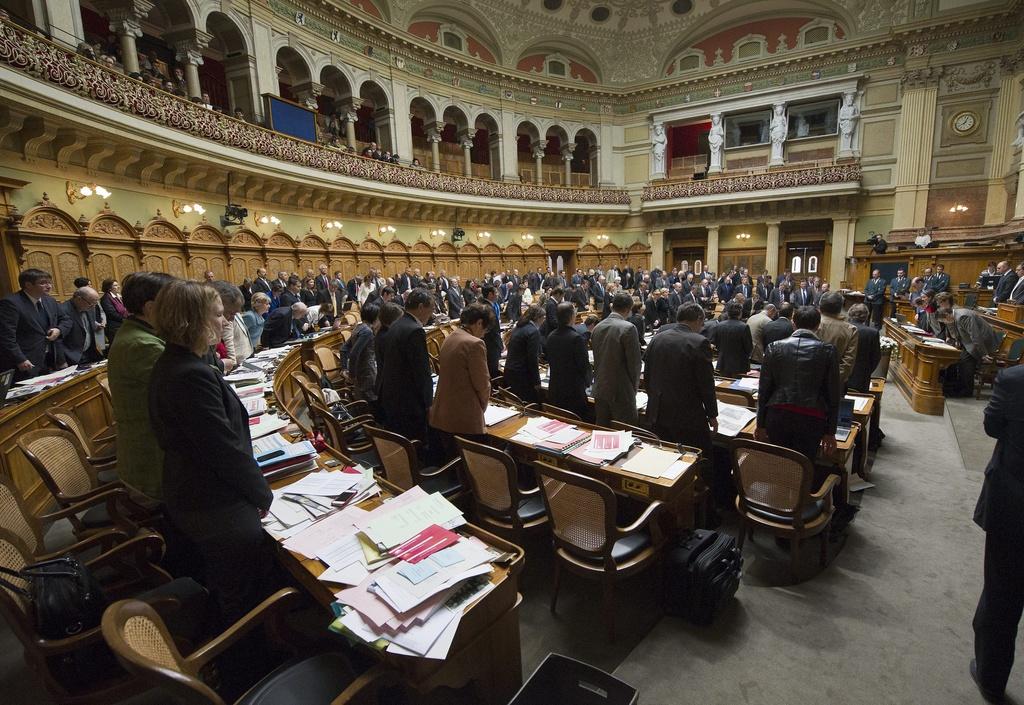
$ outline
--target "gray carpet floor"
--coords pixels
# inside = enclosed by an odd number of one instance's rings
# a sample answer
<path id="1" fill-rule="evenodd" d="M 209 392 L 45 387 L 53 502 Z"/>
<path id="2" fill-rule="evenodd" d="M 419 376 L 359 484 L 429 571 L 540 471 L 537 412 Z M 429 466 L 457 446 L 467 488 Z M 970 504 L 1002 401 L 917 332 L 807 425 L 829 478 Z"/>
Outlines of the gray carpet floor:
<path id="1" fill-rule="evenodd" d="M 890 384 L 883 405 L 882 425 L 887 441 L 873 458 L 872 488 L 860 493 L 861 508 L 843 543 L 830 545 L 831 565 L 818 568 L 816 542 L 803 552 L 802 583 L 790 584 L 787 554 L 767 535 L 759 534 L 746 546 L 744 578 L 736 599 L 711 627 L 701 628 L 660 614 L 653 575 L 640 575 L 623 583 L 619 592 L 618 639 L 610 645 L 604 638 L 599 585 L 569 576 L 564 577 L 556 615 L 550 612 L 551 545 L 543 539 L 527 543 L 527 563 L 520 586 L 525 599 L 520 613 L 524 674 L 528 676 L 550 651 L 564 653 L 599 667 L 638 687 L 643 705 L 764 703 L 890 705 L 982 703 L 966 671 L 973 644 L 971 620 L 981 585 L 983 533 L 970 521 L 983 470 L 994 443 L 980 429 L 984 400 L 958 400 L 948 405 L 946 416 L 930 417 L 912 412 L 896 388 Z M 44 705 L 50 701 L 23 661 L 19 644 L 4 624 L 0 627 L 0 701 L 14 705 Z M 474 698 L 465 693 L 436 694 L 431 703 L 470 703 Z M 1013 674 L 1008 690 L 1024 702 L 1024 669 Z M 168 701 L 153 692 L 127 701 L 131 705 L 152 705 Z M 723 530 L 734 531 L 729 516 Z"/>

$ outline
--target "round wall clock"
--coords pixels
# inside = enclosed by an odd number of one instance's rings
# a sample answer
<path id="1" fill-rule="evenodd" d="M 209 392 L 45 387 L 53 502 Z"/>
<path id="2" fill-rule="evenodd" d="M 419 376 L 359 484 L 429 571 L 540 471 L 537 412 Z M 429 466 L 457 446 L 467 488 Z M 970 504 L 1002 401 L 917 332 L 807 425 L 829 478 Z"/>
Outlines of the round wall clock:
<path id="1" fill-rule="evenodd" d="M 955 114 L 951 121 L 951 126 L 954 132 L 962 136 L 970 135 L 978 128 L 980 120 L 977 114 L 971 111 L 962 111 Z"/>

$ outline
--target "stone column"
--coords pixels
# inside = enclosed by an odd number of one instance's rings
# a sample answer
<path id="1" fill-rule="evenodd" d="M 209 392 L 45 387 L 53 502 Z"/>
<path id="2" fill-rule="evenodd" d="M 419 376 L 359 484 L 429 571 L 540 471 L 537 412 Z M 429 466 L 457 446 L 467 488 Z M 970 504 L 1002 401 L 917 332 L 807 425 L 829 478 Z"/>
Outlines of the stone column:
<path id="1" fill-rule="evenodd" d="M 665 270 L 665 253 L 664 230 L 653 230 L 648 232 L 649 246 L 651 250 L 651 269 L 657 268 Z"/>
<path id="2" fill-rule="evenodd" d="M 345 126 L 345 137 L 347 146 L 354 151 L 356 150 L 356 130 L 355 128 L 358 117 L 355 111 L 346 110 L 342 116 Z M 411 155 L 409 155 L 410 160 L 411 162 Z"/>
<path id="3" fill-rule="evenodd" d="M 488 138 L 490 169 L 490 178 L 494 180 L 501 180 L 503 172 L 502 167 L 503 152 L 502 143 L 503 139 L 501 133 L 489 133 Z"/>
<path id="4" fill-rule="evenodd" d="M 571 163 L 575 146 L 565 146 L 561 151 L 561 158 L 564 164 L 564 182 L 567 187 L 572 186 L 572 176 Z"/>
<path id="5" fill-rule="evenodd" d="M 1019 71 L 1024 71 L 1024 53 L 1016 57 L 1006 57 L 1001 63 L 1002 74 L 997 104 L 995 110 L 993 130 L 993 145 L 988 176 L 986 206 L 984 224 L 1002 224 L 1006 219 L 1006 203 L 1008 194 L 1004 179 L 1013 171 L 1014 159 L 1014 138 L 1018 136 L 1018 111 L 1021 104 L 1021 83 L 1024 77 Z"/>
<path id="6" fill-rule="evenodd" d="M 1024 111 L 1017 117 L 1018 140 L 1020 147 L 1020 158 L 1018 168 L 1018 177 L 1013 220 L 1024 219 Z"/>
<path id="7" fill-rule="evenodd" d="M 545 152 L 546 141 L 538 141 L 532 145 L 532 155 L 535 161 L 535 183 L 539 185 L 543 183 L 543 160 Z"/>
<path id="8" fill-rule="evenodd" d="M 297 102 L 302 104 L 314 111 L 318 110 L 318 97 L 323 93 L 324 85 L 311 81 L 293 86 L 292 90 Z"/>
<path id="9" fill-rule="evenodd" d="M 202 91 L 197 67 L 203 63 L 202 50 L 208 46 L 213 37 L 208 33 L 192 28 L 176 32 L 165 34 L 163 39 L 173 46 L 176 52 L 175 59 L 184 65 L 188 97 L 193 98 L 201 97 Z"/>
<path id="10" fill-rule="evenodd" d="M 34 13 L 37 18 L 45 16 L 47 27 L 53 40 L 74 49 L 84 40 L 84 31 L 81 14 L 81 10 L 78 0 L 34 0 Z M 40 6 L 45 7 L 45 15 L 40 15 Z M 42 20 L 35 23 L 42 26 Z"/>
<path id="11" fill-rule="evenodd" d="M 460 145 L 463 151 L 464 167 L 464 174 L 467 178 L 472 176 L 472 157 L 471 152 L 474 143 L 468 131 L 464 131 L 460 136 Z"/>
<path id="12" fill-rule="evenodd" d="M 778 258 L 780 234 L 780 221 L 770 221 L 766 223 L 767 227 L 767 238 L 765 268 L 772 277 L 776 278 L 779 272 L 779 263 Z"/>
<path id="13" fill-rule="evenodd" d="M 926 67 L 907 71 L 902 78 L 903 89 L 899 130 L 900 137 L 897 149 L 893 228 L 920 228 L 925 226 L 932 154 L 934 146 L 934 131 L 938 82 L 942 72 L 942 67 Z"/>
<path id="14" fill-rule="evenodd" d="M 589 155 L 590 174 L 589 172 L 590 181 L 588 185 L 591 187 L 597 187 L 600 182 L 600 162 L 601 154 L 599 145 L 590 146 Z"/>
<path id="15" fill-rule="evenodd" d="M 707 226 L 707 242 L 705 263 L 709 270 L 719 276 L 718 268 L 719 252 L 719 225 Z"/>
<path id="16" fill-rule="evenodd" d="M 830 261 L 828 282 L 832 291 L 837 291 L 845 278 L 847 257 L 851 256 L 856 222 L 856 218 L 833 218 Z"/>
<path id="17" fill-rule="evenodd" d="M 440 165 L 439 144 L 442 139 L 439 128 L 435 125 L 430 127 L 426 130 L 427 137 L 426 138 L 431 150 L 431 169 L 436 172 L 440 172 L 441 163 Z"/>
<path id="18" fill-rule="evenodd" d="M 118 36 L 125 73 L 129 75 L 138 74 L 140 70 L 136 42 L 136 38 L 142 36 L 141 21 L 150 11 L 154 7 L 154 3 L 149 0 L 110 0 L 96 4 L 96 10 L 109 17 L 109 29 Z"/>

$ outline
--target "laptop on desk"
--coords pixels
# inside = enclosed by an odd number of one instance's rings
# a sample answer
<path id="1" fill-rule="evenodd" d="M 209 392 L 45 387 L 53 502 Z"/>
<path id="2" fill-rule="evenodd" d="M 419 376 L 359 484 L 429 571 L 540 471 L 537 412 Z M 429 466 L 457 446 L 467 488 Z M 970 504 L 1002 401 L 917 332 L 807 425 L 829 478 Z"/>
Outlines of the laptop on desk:
<path id="1" fill-rule="evenodd" d="M 835 437 L 838 443 L 845 442 L 850 436 L 852 429 L 854 410 L 855 404 L 854 400 L 845 398 L 840 400 L 839 411 L 839 415 Z"/>

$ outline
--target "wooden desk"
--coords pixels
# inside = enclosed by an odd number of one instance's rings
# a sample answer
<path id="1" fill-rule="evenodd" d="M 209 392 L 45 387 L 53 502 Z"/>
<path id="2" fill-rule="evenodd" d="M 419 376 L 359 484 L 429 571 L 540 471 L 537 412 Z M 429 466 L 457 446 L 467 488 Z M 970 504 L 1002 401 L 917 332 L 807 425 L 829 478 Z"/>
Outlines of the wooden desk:
<path id="1" fill-rule="evenodd" d="M 919 338 L 887 318 L 884 321 L 886 335 L 896 340 L 899 344 L 899 358 L 891 360 L 890 367 L 897 385 L 915 411 L 931 415 L 943 415 L 944 398 L 940 376 L 942 370 L 960 359 L 960 350 L 923 344 Z"/>
<path id="2" fill-rule="evenodd" d="M 518 578 L 525 561 L 524 549 L 468 523 L 458 531 L 478 538 L 500 551 L 512 554 L 513 558 L 506 568 L 495 565 L 490 579 L 496 588 L 466 608 L 448 656 L 443 661 L 391 654 L 360 645 L 397 672 L 412 689 L 425 694 L 439 687 L 461 688 L 472 682 L 482 701 L 491 705 L 505 705 L 523 683 L 518 614 L 521 597 L 518 592 Z M 282 564 L 313 598 L 326 608 L 334 601 L 334 595 L 343 586 L 318 580 L 325 567 L 317 560 L 308 558 L 279 547 L 279 556 Z M 296 348 L 281 361 L 274 378 L 274 389 L 291 389 L 289 373 L 299 367 L 300 349 Z M 279 398 L 278 403 L 295 421 L 298 405 L 284 403 Z M 329 452 L 321 454 L 320 464 L 325 470 L 324 462 L 332 457 L 349 464 L 351 460 Z M 384 495 L 401 493 L 397 488 L 378 478 Z M 272 484 L 275 488 L 287 486 L 301 477 L 293 476 Z M 380 499 L 372 499 L 361 505 L 368 509 L 380 503 Z M 315 342 L 318 346 L 327 336 Z"/>
<path id="3" fill-rule="evenodd" d="M 699 459 L 692 464 L 676 479 L 654 478 L 629 472 L 620 466 L 623 461 L 639 453 L 641 447 L 633 447 L 625 457 L 614 464 L 590 465 L 585 466 L 590 475 L 608 484 L 614 492 L 646 502 L 661 501 L 673 509 L 676 520 L 676 528 L 693 528 L 693 506 L 699 465 L 706 460 L 700 457 L 699 449 L 686 447 L 687 451 L 697 454 Z M 529 417 L 537 414 L 521 414 L 487 428 L 488 434 L 493 440 L 510 445 L 513 455 L 522 462 L 527 463 L 539 458 L 556 465 L 565 467 L 564 461 L 556 456 L 539 451 L 531 444 L 521 443 L 513 438 L 524 425 Z M 590 430 L 601 427 L 576 421 L 571 422 L 581 429 Z M 677 452 L 680 446 L 664 442 L 660 447 Z"/>

